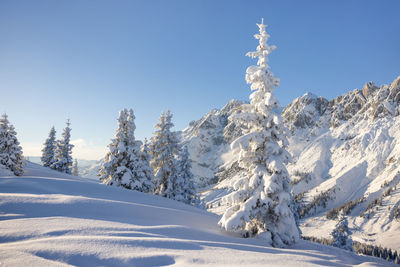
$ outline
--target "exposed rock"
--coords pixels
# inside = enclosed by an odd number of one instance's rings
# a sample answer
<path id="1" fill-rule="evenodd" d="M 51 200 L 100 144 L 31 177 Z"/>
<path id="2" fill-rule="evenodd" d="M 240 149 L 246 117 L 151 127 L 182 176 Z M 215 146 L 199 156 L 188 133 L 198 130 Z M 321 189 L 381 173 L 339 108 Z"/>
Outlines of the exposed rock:
<path id="1" fill-rule="evenodd" d="M 297 98 L 291 103 L 283 110 L 282 114 L 285 124 L 287 124 L 290 130 L 292 130 L 295 128 L 302 128 L 311 127 L 315 126 L 316 121 L 324 114 L 327 108 L 329 103 L 326 99 L 322 97 L 318 97 L 311 93 L 306 93 L 301 97 Z"/>

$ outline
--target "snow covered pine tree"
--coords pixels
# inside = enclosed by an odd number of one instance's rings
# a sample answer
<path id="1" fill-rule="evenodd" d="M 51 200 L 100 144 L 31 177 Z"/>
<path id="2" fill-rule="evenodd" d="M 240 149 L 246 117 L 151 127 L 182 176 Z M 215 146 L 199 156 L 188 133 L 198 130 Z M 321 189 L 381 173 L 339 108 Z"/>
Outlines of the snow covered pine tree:
<path id="1" fill-rule="evenodd" d="M 48 167 L 52 165 L 54 162 L 54 157 L 56 145 L 56 132 L 54 126 L 50 129 L 49 135 L 44 144 L 44 148 L 42 150 L 42 155 L 41 160 L 43 164 L 44 167 Z"/>
<path id="2" fill-rule="evenodd" d="M 146 138 L 145 138 L 143 143 L 140 145 L 139 159 L 141 162 L 139 165 L 142 167 L 137 171 L 137 175 L 143 179 L 148 181 L 150 182 L 146 183 L 148 188 L 149 189 L 145 190 L 146 192 L 153 193 L 154 187 L 153 181 L 154 179 L 154 174 L 152 169 L 150 166 L 151 157 L 148 148 L 148 142 Z M 140 142 L 139 144 L 138 142 L 138 148 L 139 146 Z"/>
<path id="3" fill-rule="evenodd" d="M 71 131 L 69 118 L 66 123 L 67 125 L 62 134 L 62 139 L 56 142 L 56 146 L 54 154 L 54 162 L 49 167 L 60 172 L 71 174 L 72 172 L 72 167 L 73 161 L 71 156 L 74 145 L 70 144 Z"/>
<path id="4" fill-rule="evenodd" d="M 7 114 L 3 114 L 0 120 L 0 164 L 4 166 L 18 176 L 23 174 L 24 170 L 24 165 L 23 160 L 22 149 L 17 139 L 15 130 L 13 126 L 9 123 Z"/>
<path id="5" fill-rule="evenodd" d="M 352 251 L 353 251 L 353 242 L 351 238 L 349 236 L 351 235 L 350 231 L 348 227 L 348 221 L 346 216 L 343 210 L 342 210 L 339 215 L 337 224 L 336 224 L 335 228 L 331 233 L 331 235 L 333 239 L 333 241 L 331 245 L 337 247 Z"/>
<path id="6" fill-rule="evenodd" d="M 171 128 L 175 125 L 171 122 L 173 116 L 169 110 L 166 112 L 161 114 L 159 121 L 155 126 L 156 130 L 151 140 L 149 147 L 150 153 L 152 157 L 151 166 L 153 168 L 155 176 L 154 180 L 155 190 L 155 194 L 168 198 L 175 199 L 175 185 L 178 175 L 178 163 L 175 157 L 179 152 L 178 138 L 174 132 L 171 132 Z"/>
<path id="7" fill-rule="evenodd" d="M 105 157 L 104 163 L 99 170 L 99 178 L 104 184 L 108 185 L 121 186 L 126 188 L 144 192 L 151 192 L 153 188 L 152 183 L 145 170 L 147 166 L 143 166 L 144 161 L 140 159 L 141 153 L 140 151 L 141 141 L 135 141 L 134 132 L 136 128 L 134 121 L 135 117 L 132 109 L 128 110 L 124 109 L 119 113 L 118 122 L 118 126 L 114 138 L 108 146 L 109 150 Z"/>
<path id="8" fill-rule="evenodd" d="M 193 181 L 193 175 L 191 171 L 191 164 L 188 149 L 186 145 L 184 147 L 179 155 L 178 160 L 178 166 L 179 166 L 177 179 L 175 183 L 175 200 L 183 202 L 187 204 L 198 205 L 199 201 L 198 197 L 196 196 L 196 192 L 195 187 Z"/>
<path id="9" fill-rule="evenodd" d="M 274 87 L 279 86 L 279 79 L 274 76 L 268 65 L 268 56 L 275 47 L 267 44 L 268 37 L 263 22 L 258 25 L 259 33 L 254 36 L 260 41 L 256 51 L 247 53 L 250 58 L 258 58 L 257 66 L 250 66 L 246 72 L 246 80 L 251 86 L 251 90 L 255 91 L 250 96 L 250 104 L 244 105 L 242 112 L 235 115 L 243 130 L 243 135 L 231 143 L 231 149 L 239 149 L 239 166 L 244 170 L 233 177 L 236 181 L 233 186 L 233 192 L 228 195 L 224 199 L 230 207 L 226 210 L 218 224 L 228 231 L 238 232 L 245 236 L 256 236 L 265 240 L 270 244 L 276 247 L 281 247 L 295 243 L 300 238 L 293 213 L 290 207 L 291 196 L 290 192 L 289 175 L 284 164 L 290 159 L 290 155 L 285 149 L 287 143 L 280 117 L 274 109 L 279 108 L 279 104 L 273 93 Z"/>

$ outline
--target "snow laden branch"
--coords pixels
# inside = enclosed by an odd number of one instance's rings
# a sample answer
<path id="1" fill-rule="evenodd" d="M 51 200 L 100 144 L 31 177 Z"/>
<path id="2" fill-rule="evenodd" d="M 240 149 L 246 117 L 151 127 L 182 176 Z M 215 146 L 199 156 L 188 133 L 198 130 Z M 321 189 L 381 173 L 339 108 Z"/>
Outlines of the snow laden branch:
<path id="1" fill-rule="evenodd" d="M 267 44 L 269 36 L 266 32 L 266 25 L 258 23 L 259 33 L 254 36 L 259 40 L 259 44 L 255 52 L 248 52 L 247 56 L 258 59 L 256 66 L 250 66 L 246 72 L 246 80 L 251 86 L 250 104 L 242 106 L 241 110 L 232 115 L 228 120 L 238 122 L 242 129 L 243 135 L 231 143 L 231 148 L 238 152 L 238 163 L 241 171 L 237 173 L 233 179 L 233 191 L 225 197 L 228 207 L 218 224 L 227 231 L 240 232 L 244 237 L 255 236 L 264 239 L 273 246 L 281 247 L 295 243 L 299 238 L 299 232 L 291 206 L 292 198 L 290 191 L 290 180 L 285 165 L 291 158 L 285 148 L 287 143 L 280 115 L 274 112 L 274 109 L 279 108 L 279 103 L 273 93 L 274 87 L 279 86 L 279 79 L 270 71 L 268 63 L 268 55 L 276 48 Z"/>

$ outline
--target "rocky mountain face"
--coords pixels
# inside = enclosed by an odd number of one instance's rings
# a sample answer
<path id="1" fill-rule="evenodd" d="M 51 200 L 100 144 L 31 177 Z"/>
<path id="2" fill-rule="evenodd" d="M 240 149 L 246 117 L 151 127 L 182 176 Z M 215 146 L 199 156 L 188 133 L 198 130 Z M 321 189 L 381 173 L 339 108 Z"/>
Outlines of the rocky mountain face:
<path id="1" fill-rule="evenodd" d="M 303 234 L 309 236 L 328 237 L 336 222 L 337 213 L 343 209 L 349 218 L 353 239 L 365 243 L 372 243 L 400 250 L 400 244 L 396 237 L 400 232 L 400 142 L 400 77 L 388 85 L 378 86 L 369 81 L 361 90 L 354 90 L 330 101 L 321 97 L 308 93 L 296 99 L 282 111 L 283 122 L 288 129 L 289 145 L 287 149 L 293 155 L 293 161 L 288 166 L 292 181 L 292 186 L 301 219 Z M 235 154 L 230 150 L 229 143 L 242 134 L 233 122 L 229 124 L 227 119 L 232 112 L 240 109 L 241 102 L 232 101 L 221 110 L 213 110 L 200 120 L 192 123 L 182 134 L 182 141 L 189 146 L 194 167 L 193 171 L 197 179 L 203 199 L 210 210 L 222 214 L 226 208 L 221 200 L 230 190 L 232 182 L 230 178 L 238 170 L 234 163 Z"/>
<path id="2" fill-rule="evenodd" d="M 222 156 L 225 153 L 229 151 L 229 146 L 231 142 L 241 135 L 241 130 L 233 123 L 229 123 L 228 118 L 235 110 L 239 109 L 243 102 L 234 100 L 232 100 L 220 110 L 214 109 L 201 118 L 200 120 L 191 122 L 188 127 L 181 132 L 181 143 L 188 146 L 192 162 L 192 171 L 195 177 L 198 187 L 203 188 L 217 183 L 218 179 L 215 175 L 218 171 L 220 166 L 224 163 Z"/>

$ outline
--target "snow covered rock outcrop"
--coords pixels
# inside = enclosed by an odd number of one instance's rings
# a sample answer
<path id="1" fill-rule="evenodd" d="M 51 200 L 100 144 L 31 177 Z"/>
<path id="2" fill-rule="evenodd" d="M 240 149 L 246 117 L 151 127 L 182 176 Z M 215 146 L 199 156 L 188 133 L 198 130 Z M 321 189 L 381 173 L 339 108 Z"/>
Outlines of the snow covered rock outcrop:
<path id="1" fill-rule="evenodd" d="M 219 167 L 223 164 L 222 155 L 228 151 L 231 142 L 241 135 L 241 132 L 239 127 L 233 123 L 229 124 L 228 117 L 244 103 L 240 101 L 232 100 L 220 110 L 213 109 L 198 121 L 192 121 L 188 127 L 181 132 L 181 143 L 187 145 L 190 155 L 192 163 L 192 170 L 196 182 L 199 187 L 203 187 L 214 184 L 219 180 L 215 176 L 215 175 Z"/>
<path id="2" fill-rule="evenodd" d="M 311 93 L 306 93 L 301 97 L 296 99 L 285 108 L 282 112 L 282 116 L 286 125 L 293 131 L 298 128 L 314 127 L 321 116 L 324 115 L 329 105 L 329 101 L 322 97 L 318 97 Z"/>
<path id="3" fill-rule="evenodd" d="M 400 143 L 400 125 L 399 106 L 400 77 L 389 85 L 376 86 L 373 82 L 366 83 L 362 90 L 355 90 L 331 100 L 323 113 L 315 112 L 315 101 L 304 101 L 301 97 L 284 109 L 283 116 L 288 128 L 292 130 L 292 134 L 289 138 L 289 149 L 295 161 L 287 167 L 292 177 L 292 184 L 295 197 L 299 204 L 299 211 L 302 218 L 302 230 L 305 235 L 329 237 L 329 232 L 334 228 L 334 220 L 342 210 L 349 216 L 349 224 L 352 229 L 352 238 L 357 241 L 376 244 L 396 249 L 400 249 L 400 243 L 393 237 L 398 235 L 400 230 L 400 216 L 396 215 L 400 204 Z M 316 114 L 305 127 L 295 127 L 296 118 L 305 114 Z M 297 102 L 302 103 L 309 103 L 298 108 Z"/>

